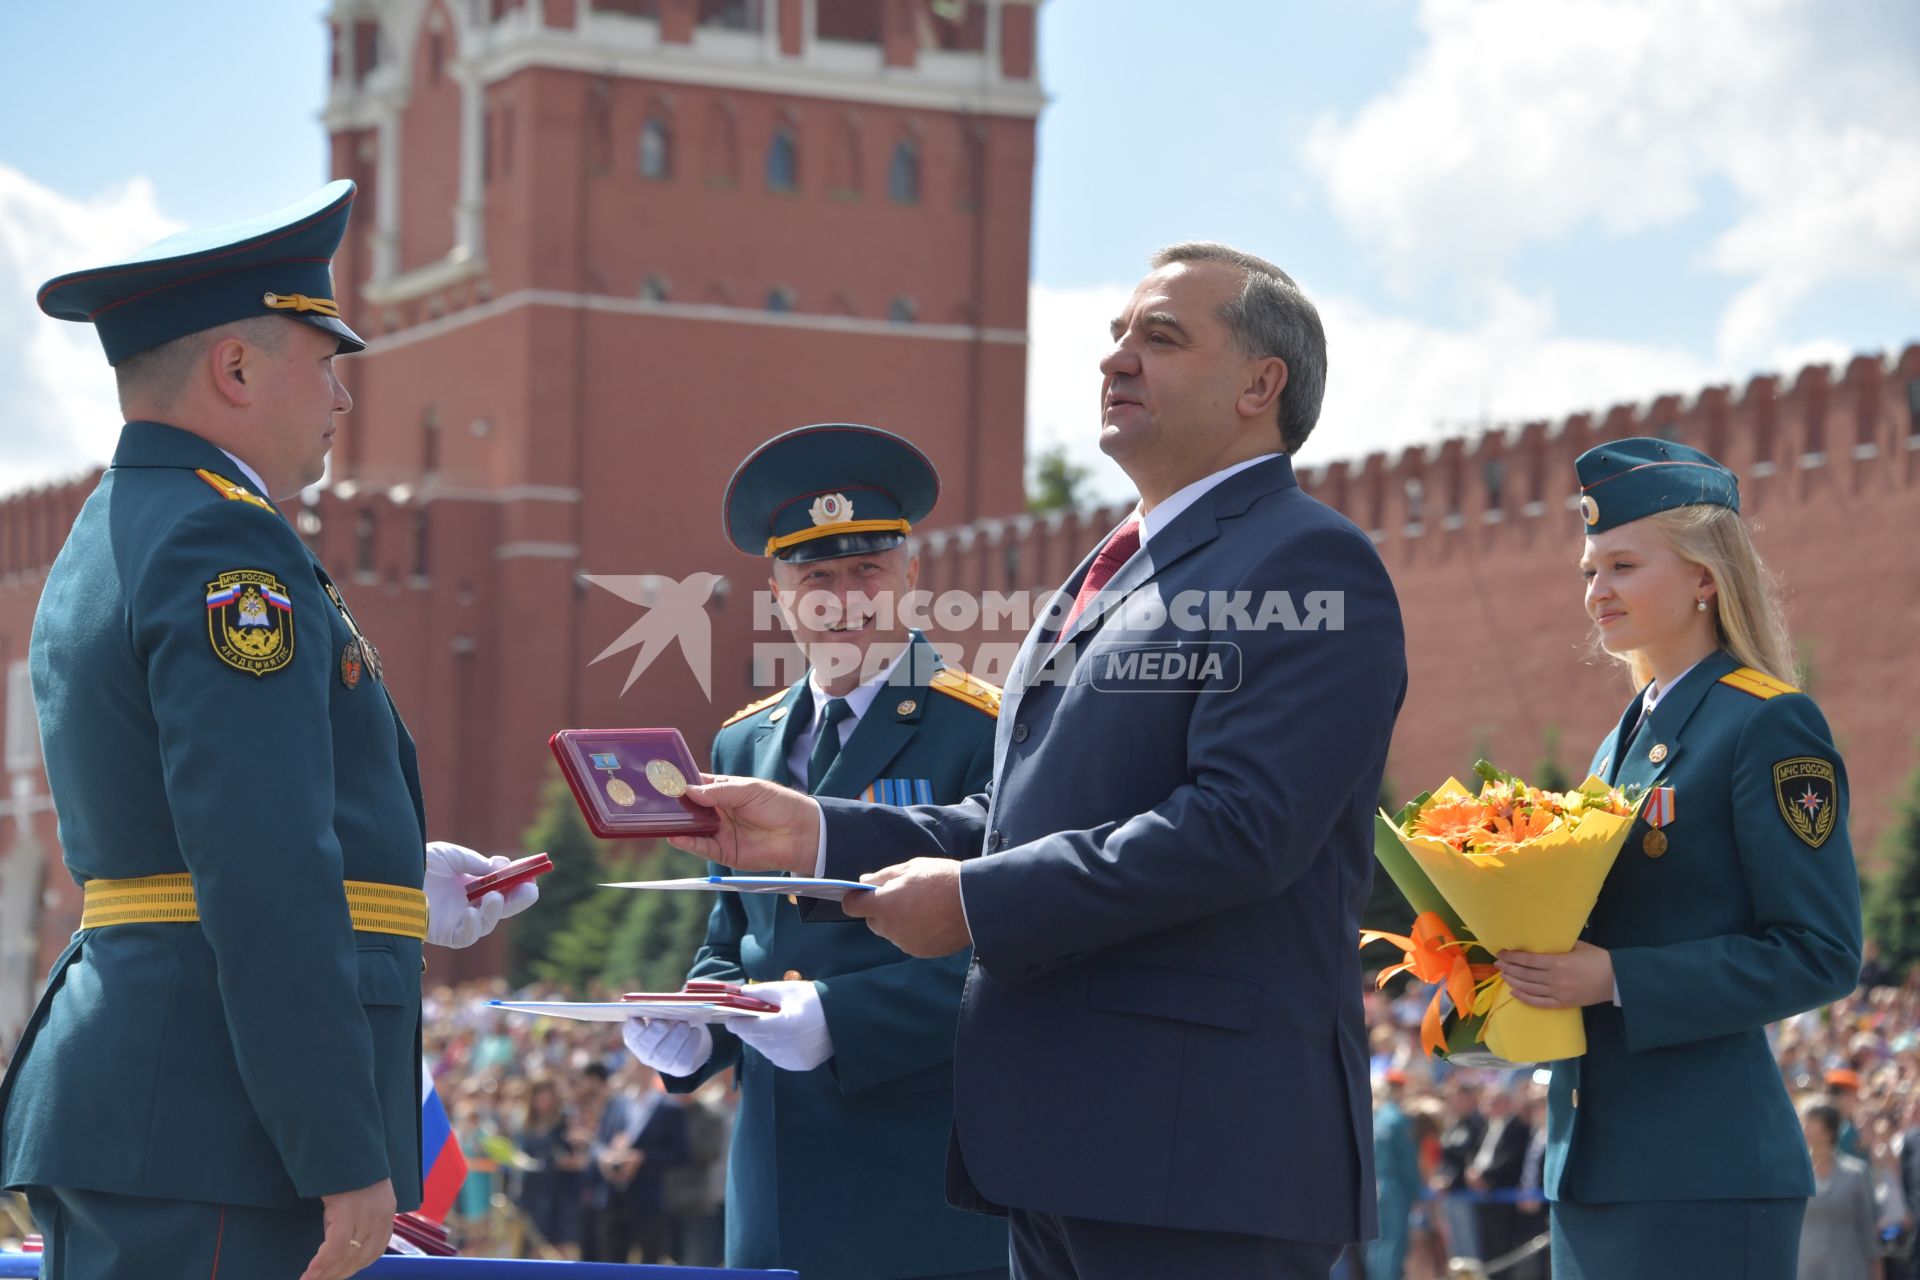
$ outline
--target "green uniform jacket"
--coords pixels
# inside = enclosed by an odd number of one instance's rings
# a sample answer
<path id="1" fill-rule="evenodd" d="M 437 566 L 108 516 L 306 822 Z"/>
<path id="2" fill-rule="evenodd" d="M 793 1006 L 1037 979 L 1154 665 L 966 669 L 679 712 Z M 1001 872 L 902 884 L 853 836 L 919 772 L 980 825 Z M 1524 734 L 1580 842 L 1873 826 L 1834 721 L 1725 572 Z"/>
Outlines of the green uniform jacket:
<path id="1" fill-rule="evenodd" d="M 694 1077 L 666 1080 L 672 1091 L 686 1091 L 716 1072 L 738 1064 L 742 1091 L 728 1171 L 726 1261 L 730 1267 L 797 1269 L 803 1276 L 850 1280 L 946 1275 L 1006 1266 L 1009 1248 L 1004 1221 L 950 1208 L 943 1193 L 952 1117 L 951 1064 L 958 1007 L 971 952 L 930 960 L 911 959 L 857 921 L 802 920 L 802 911 L 782 895 L 719 895 L 689 979 L 776 981 L 795 974 L 816 981 L 831 1034 L 835 1056 L 812 1072 L 785 1071 L 716 1028 L 714 1056 Z M 990 774 L 995 716 L 979 706 L 919 681 L 885 687 L 860 720 L 815 794 L 857 798 L 871 787 L 879 800 L 915 793 L 916 802 L 949 803 L 984 789 Z M 716 771 L 792 784 L 785 762 L 796 707 L 811 697 L 805 677 L 783 694 L 722 728 L 712 751 Z M 909 660 L 922 675 L 938 663 L 931 646 L 917 634 Z"/>
<path id="2" fill-rule="evenodd" d="M 201 921 L 82 928 L 56 962 L 0 1091 L 4 1120 L 4 1182 L 289 1209 L 391 1177 L 401 1209 L 420 1198 L 420 942 L 352 929 L 343 880 L 421 887 L 425 820 L 412 741 L 370 663 L 350 688 L 342 659 L 352 635 L 322 568 L 277 509 L 218 489 L 198 468 L 234 485 L 240 472 L 220 450 L 186 430 L 133 421 L 47 577 L 31 640 L 31 668 L 44 754 L 67 867 L 77 882 L 191 872 Z M 234 572 L 262 588 L 239 615 L 209 599 Z"/>
<path id="3" fill-rule="evenodd" d="M 1810 1196 L 1814 1186 L 1803 1134 L 1765 1036 L 1766 1024 L 1845 996 L 1855 988 L 1861 960 L 1862 932 L 1857 873 L 1847 830 L 1846 775 L 1826 723 L 1812 698 L 1747 674 L 1731 656 L 1716 651 L 1680 680 L 1629 738 L 1640 704 L 1637 698 L 1595 755 L 1592 772 L 1617 784 L 1672 787 L 1674 818 L 1649 845 L 1646 821 L 1636 822 L 1601 892 L 1586 937 L 1610 952 L 1620 1000 L 1584 1009 L 1587 1053 L 1552 1070 L 1544 1180 L 1548 1198 L 1588 1202 L 1789 1198 Z"/>

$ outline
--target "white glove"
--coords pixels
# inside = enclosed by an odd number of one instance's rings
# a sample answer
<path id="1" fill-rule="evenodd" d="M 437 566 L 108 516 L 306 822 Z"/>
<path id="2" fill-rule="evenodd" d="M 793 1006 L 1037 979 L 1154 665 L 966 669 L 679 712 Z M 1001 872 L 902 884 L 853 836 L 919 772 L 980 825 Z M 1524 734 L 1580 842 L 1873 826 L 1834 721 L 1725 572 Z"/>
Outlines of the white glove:
<path id="1" fill-rule="evenodd" d="M 800 1072 L 818 1067 L 834 1055 L 831 1037 L 817 985 L 810 981 L 783 981 L 752 985 L 751 995 L 780 1005 L 779 1013 L 730 1019 L 726 1026 L 745 1044 L 757 1050 L 778 1068 Z"/>
<path id="2" fill-rule="evenodd" d="M 496 891 L 484 894 L 478 903 L 469 904 L 464 889 L 469 881 L 507 866 L 512 860 L 502 854 L 489 858 L 463 846 L 439 841 L 427 843 L 424 890 L 428 905 L 429 922 L 427 942 L 455 949 L 467 947 L 491 932 L 500 920 L 526 909 L 539 897 L 536 882 L 523 883 L 504 895 Z"/>
<path id="3" fill-rule="evenodd" d="M 634 1017 L 623 1023 L 622 1035 L 627 1048 L 638 1060 L 664 1076 L 684 1077 L 690 1075 L 708 1060 L 714 1046 L 707 1025 L 672 1019 Z"/>

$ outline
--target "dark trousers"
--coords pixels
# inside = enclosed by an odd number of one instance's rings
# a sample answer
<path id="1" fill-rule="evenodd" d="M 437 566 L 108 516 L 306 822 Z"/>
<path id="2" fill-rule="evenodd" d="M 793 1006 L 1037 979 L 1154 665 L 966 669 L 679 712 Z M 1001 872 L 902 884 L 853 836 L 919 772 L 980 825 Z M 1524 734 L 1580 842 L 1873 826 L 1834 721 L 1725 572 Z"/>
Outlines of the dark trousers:
<path id="1" fill-rule="evenodd" d="M 1700 1280 L 1704 1277 L 1736 1276 L 1744 1280 L 1794 1280 L 1798 1269 L 1799 1240 L 1806 1203 L 1804 1199 L 1680 1201 L 1590 1204 L 1562 1201 L 1551 1206 L 1551 1272 L 1555 1280 Z"/>
<path id="2" fill-rule="evenodd" d="M 1016 1210 L 1009 1213 L 1013 1280 L 1170 1280 L 1177 1277 L 1204 1277 L 1208 1280 L 1327 1280 L 1341 1246 L 1281 1240 L 1244 1234 L 1140 1226 Z"/>
<path id="3" fill-rule="evenodd" d="M 44 1238 L 41 1276 L 52 1280 L 298 1280 L 319 1247 L 324 1235 L 321 1214 L 129 1196 L 62 1188 L 29 1187 L 25 1190 L 32 1215 Z"/>

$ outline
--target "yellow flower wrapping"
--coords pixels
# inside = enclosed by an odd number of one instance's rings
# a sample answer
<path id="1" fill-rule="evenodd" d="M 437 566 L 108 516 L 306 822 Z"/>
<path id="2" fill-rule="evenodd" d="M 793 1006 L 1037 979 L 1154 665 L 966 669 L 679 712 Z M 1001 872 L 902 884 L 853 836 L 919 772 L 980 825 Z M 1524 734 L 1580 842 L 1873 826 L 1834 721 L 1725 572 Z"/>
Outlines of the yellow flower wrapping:
<path id="1" fill-rule="evenodd" d="M 1591 913 L 1601 887 L 1636 818 L 1590 810 L 1574 828 L 1564 825 L 1496 853 L 1459 853 L 1439 839 L 1392 827 L 1400 842 L 1460 918 L 1475 941 L 1494 954 L 1510 948 L 1552 954 L 1571 950 Z M 1478 987 L 1471 1012 L 1487 1014 L 1484 1041 L 1490 1052 L 1514 1063 L 1553 1061 L 1581 1056 L 1587 1048 L 1580 1009 L 1539 1010 L 1515 999 L 1503 978 L 1496 978 Z M 1436 801 L 1470 795 L 1456 779 L 1451 778 L 1432 794 Z M 1590 777 L 1582 789 L 1606 787 L 1599 779 Z"/>

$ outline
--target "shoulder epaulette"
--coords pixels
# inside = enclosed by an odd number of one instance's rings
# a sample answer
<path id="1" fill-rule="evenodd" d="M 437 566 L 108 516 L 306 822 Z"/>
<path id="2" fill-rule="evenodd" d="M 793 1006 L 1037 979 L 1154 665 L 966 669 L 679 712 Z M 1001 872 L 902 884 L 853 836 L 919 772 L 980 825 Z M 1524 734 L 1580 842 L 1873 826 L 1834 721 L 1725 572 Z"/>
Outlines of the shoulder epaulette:
<path id="1" fill-rule="evenodd" d="M 1750 667 L 1742 667 L 1722 677 L 1719 682 L 1766 701 L 1779 695 L 1801 692 L 1796 688 Z"/>
<path id="2" fill-rule="evenodd" d="M 935 672 L 929 682 L 929 687 L 970 705 L 996 718 L 999 714 L 1002 697 L 1002 689 L 956 668 L 946 667 Z"/>
<path id="3" fill-rule="evenodd" d="M 788 690 L 782 690 L 751 703 L 733 714 L 723 722 L 722 728 L 729 726 L 778 702 L 787 696 Z"/>
<path id="4" fill-rule="evenodd" d="M 228 500 L 246 502 L 270 512 L 278 513 L 271 503 L 241 486 L 207 469 L 198 469 L 196 474 Z"/>

